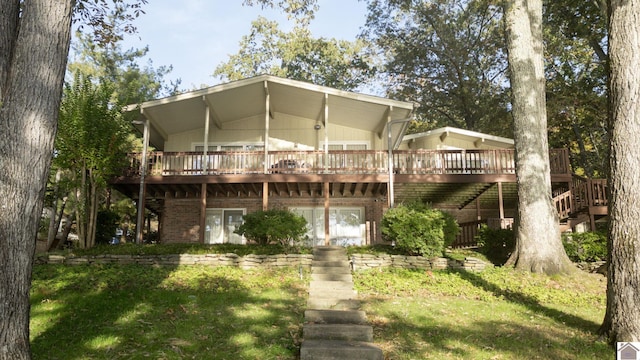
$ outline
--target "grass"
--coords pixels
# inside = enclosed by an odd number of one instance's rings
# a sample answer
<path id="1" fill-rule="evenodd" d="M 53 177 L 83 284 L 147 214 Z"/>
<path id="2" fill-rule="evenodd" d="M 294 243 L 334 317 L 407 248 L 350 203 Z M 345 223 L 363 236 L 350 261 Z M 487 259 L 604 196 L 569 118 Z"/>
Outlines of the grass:
<path id="1" fill-rule="evenodd" d="M 31 339 L 33 359 L 297 359 L 307 293 L 308 278 L 300 279 L 298 269 L 249 271 L 228 267 L 215 268 L 198 266 L 160 267 L 137 265 L 97 265 L 85 266 L 37 265 L 34 270 L 32 289 Z M 613 349 L 597 339 L 596 332 L 604 315 L 606 279 L 600 275 L 580 273 L 570 277 L 553 277 L 517 272 L 511 269 L 493 268 L 480 273 L 381 269 L 355 273 L 354 282 L 374 330 L 375 343 L 384 349 L 386 359 L 596 359 L 613 358 Z"/>
<path id="2" fill-rule="evenodd" d="M 496 268 L 480 273 L 449 271 L 373 270 L 356 274 L 353 279 L 364 302 L 363 307 L 374 327 L 375 342 L 382 347 L 388 359 L 602 359 L 615 357 L 613 349 L 598 339 L 596 332 L 604 316 L 606 279 L 600 275 L 580 273 L 570 277 L 552 277 L 518 272 L 511 269 Z"/>
<path id="3" fill-rule="evenodd" d="M 300 279 L 297 269 L 252 272 L 230 267 L 217 268 L 197 266 L 169 268 L 136 265 L 82 266 L 40 265 L 35 268 L 32 290 L 31 338 L 33 359 L 296 359 L 306 297 L 305 281 Z"/>

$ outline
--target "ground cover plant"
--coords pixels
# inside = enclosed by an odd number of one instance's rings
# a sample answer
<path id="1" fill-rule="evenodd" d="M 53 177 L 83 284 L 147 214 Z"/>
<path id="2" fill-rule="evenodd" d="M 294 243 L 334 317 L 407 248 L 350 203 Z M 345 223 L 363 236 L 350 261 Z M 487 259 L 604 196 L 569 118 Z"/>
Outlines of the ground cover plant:
<path id="1" fill-rule="evenodd" d="M 100 265 L 82 266 L 40 265 L 35 267 L 32 286 L 31 338 L 33 359 L 295 359 L 298 352 L 306 295 L 306 279 L 301 279 L 297 269 L 248 271 L 230 267 L 205 267 L 201 266 L 159 267 L 136 265 Z"/>
<path id="2" fill-rule="evenodd" d="M 614 357 L 613 349 L 597 338 L 596 332 L 604 316 L 606 277 L 581 272 L 571 277 L 551 278 L 547 276 L 518 272 L 510 268 L 492 268 L 480 273 L 457 271 L 435 271 L 390 269 L 359 272 L 354 275 L 354 282 L 363 302 L 363 309 L 374 327 L 374 340 L 384 351 L 387 359 L 602 359 Z"/>

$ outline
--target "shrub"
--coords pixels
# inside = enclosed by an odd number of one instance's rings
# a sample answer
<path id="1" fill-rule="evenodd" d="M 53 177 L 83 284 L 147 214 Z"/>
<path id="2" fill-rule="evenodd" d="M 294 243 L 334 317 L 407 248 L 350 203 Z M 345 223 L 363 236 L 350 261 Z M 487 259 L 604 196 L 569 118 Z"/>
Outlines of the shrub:
<path id="1" fill-rule="evenodd" d="M 388 210 L 384 215 L 381 224 L 382 233 L 386 241 L 395 241 L 396 247 L 411 255 L 421 255 L 427 257 L 434 257 L 442 255 L 444 249 L 454 241 L 459 229 L 455 220 L 451 215 L 439 210 L 432 209 L 429 205 L 416 202 L 407 205 L 403 204 Z"/>
<path id="2" fill-rule="evenodd" d="M 252 241 L 260 245 L 265 245 L 274 243 L 284 245 L 294 245 L 299 243 L 304 240 L 307 229 L 307 221 L 301 216 L 293 213 L 287 210 L 277 209 L 263 211 L 258 211 L 248 214 L 243 217 L 243 224 L 236 229 L 234 233 L 244 236 L 247 240 Z"/>
<path id="3" fill-rule="evenodd" d="M 108 210 L 99 210 L 97 216 L 96 231 L 95 244 L 108 244 L 109 242 L 115 235 L 118 224 L 119 216 L 116 212 Z"/>
<path id="4" fill-rule="evenodd" d="M 574 233 L 563 235 L 562 239 L 565 250 L 570 259 L 575 262 L 582 262 L 601 261 L 606 259 L 607 255 L 607 235 L 602 232 L 585 232 L 583 233 Z"/>
<path id="5" fill-rule="evenodd" d="M 490 228 L 485 225 L 482 225 L 477 236 L 479 252 L 485 255 L 490 261 L 496 265 L 503 265 L 508 259 L 515 248 L 515 232 L 511 229 L 494 229 Z"/>

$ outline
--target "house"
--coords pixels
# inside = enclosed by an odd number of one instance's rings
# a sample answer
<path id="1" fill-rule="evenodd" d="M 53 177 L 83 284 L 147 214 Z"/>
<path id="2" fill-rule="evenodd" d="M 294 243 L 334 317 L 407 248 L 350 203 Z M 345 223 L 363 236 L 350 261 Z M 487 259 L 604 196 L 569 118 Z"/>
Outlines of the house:
<path id="1" fill-rule="evenodd" d="M 638 343 L 618 343 L 617 356 L 618 360 L 634 360 L 638 359 L 638 354 L 640 353 L 640 349 L 633 345 L 638 345 Z"/>
<path id="2" fill-rule="evenodd" d="M 139 113 L 138 127 L 145 135 L 143 154 L 131 154 L 129 169 L 111 183 L 119 190 L 159 215 L 159 234 L 162 242 L 241 243 L 246 241 L 234 232 L 246 213 L 268 208 L 287 208 L 304 216 L 310 225 L 308 234 L 313 245 L 362 245 L 381 242 L 380 221 L 385 210 L 397 203 L 420 199 L 451 212 L 471 231 L 481 222 L 494 221 L 501 227 L 508 223 L 515 207 L 515 166 L 512 140 L 454 128 L 442 128 L 425 133 L 403 136 L 415 110 L 412 103 L 343 91 L 308 83 L 264 75 L 139 104 L 127 109 Z M 551 150 L 551 166 L 554 191 L 561 195 L 571 189 L 572 183 L 567 150 Z M 464 230 L 458 246 L 475 240 Z"/>

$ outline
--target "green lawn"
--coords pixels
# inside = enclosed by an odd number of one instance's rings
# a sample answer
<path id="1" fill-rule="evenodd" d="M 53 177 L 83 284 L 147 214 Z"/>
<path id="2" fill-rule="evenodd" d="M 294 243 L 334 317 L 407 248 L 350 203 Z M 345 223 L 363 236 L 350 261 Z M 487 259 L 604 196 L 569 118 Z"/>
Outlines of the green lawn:
<path id="1" fill-rule="evenodd" d="M 39 265 L 33 270 L 31 336 L 34 359 L 297 359 L 307 292 L 308 276 L 301 280 L 297 269 L 248 271 L 229 267 L 214 268 L 201 266 L 157 267 L 138 265 L 95 265 L 85 266 Z M 356 273 L 354 279 L 366 312 L 374 328 L 375 342 L 384 349 L 387 359 L 598 359 L 613 358 L 613 349 L 598 341 L 595 333 L 604 315 L 606 282 L 603 276 L 580 273 L 571 277 L 550 277 L 519 273 L 509 269 L 496 268 L 480 273 L 438 271 L 374 270 Z"/>
<path id="2" fill-rule="evenodd" d="M 409 271 L 403 270 L 374 270 L 355 275 L 356 286 L 365 301 L 364 309 L 374 327 L 375 342 L 382 347 L 388 359 L 604 359 L 615 358 L 613 348 L 598 340 L 596 333 L 604 315 L 606 279 L 600 275 L 579 273 L 571 277 L 551 277 L 517 272 L 511 269 L 495 268 L 482 273 Z"/>
<path id="3" fill-rule="evenodd" d="M 135 265 L 117 266 L 73 266 L 48 265 L 35 267 L 32 291 L 31 337 L 33 359 L 295 359 L 297 355 L 306 296 L 306 280 L 301 280 L 297 269 L 253 272 L 227 267 L 216 268 L 197 266 L 171 268 Z"/>

